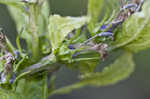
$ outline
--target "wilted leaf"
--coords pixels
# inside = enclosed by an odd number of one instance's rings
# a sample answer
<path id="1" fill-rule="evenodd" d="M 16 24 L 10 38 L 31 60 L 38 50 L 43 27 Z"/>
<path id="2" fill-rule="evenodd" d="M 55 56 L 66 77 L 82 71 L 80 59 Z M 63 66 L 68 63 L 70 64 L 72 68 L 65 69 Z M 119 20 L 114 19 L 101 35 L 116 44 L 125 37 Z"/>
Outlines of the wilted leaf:
<path id="1" fill-rule="evenodd" d="M 52 48 L 53 50 L 57 49 L 68 34 L 70 32 L 75 29 L 77 29 L 81 27 L 83 25 L 89 21 L 89 18 L 87 17 L 62 17 L 58 15 L 52 15 L 54 16 L 50 16 L 49 23 L 50 23 L 49 26 L 49 35 L 48 35 L 51 42 Z"/>

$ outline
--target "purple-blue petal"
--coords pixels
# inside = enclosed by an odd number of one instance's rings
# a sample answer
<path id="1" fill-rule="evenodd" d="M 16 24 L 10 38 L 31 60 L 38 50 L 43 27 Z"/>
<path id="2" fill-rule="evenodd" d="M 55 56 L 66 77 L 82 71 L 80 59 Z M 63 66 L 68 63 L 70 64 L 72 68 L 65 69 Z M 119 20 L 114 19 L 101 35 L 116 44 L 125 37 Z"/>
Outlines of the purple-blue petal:
<path id="1" fill-rule="evenodd" d="M 71 44 L 67 47 L 70 49 L 74 50 L 76 48 Z"/>

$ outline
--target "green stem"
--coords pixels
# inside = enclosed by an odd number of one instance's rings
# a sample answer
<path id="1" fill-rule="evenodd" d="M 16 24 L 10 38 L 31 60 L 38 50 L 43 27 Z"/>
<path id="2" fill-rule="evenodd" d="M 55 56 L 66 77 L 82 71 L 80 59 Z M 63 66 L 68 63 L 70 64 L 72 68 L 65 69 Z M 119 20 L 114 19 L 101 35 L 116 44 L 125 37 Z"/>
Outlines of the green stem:
<path id="1" fill-rule="evenodd" d="M 43 78 L 43 89 L 42 93 L 43 91 L 42 99 L 48 99 L 48 86 L 47 81 L 48 83 L 48 78 L 47 73 L 44 73 Z"/>
<path id="2" fill-rule="evenodd" d="M 16 49 L 8 39 L 7 37 L 6 40 L 7 47 L 9 51 L 9 52 L 14 53 L 14 52 Z"/>
<path id="3" fill-rule="evenodd" d="M 17 64 L 14 69 L 14 72 L 17 72 L 19 68 L 24 61 L 27 57 L 28 56 L 24 56 Z"/>
<path id="4" fill-rule="evenodd" d="M 40 55 L 41 51 L 40 53 L 39 43 L 38 28 L 37 21 L 38 23 L 38 9 L 37 4 L 33 4 L 29 5 L 30 7 L 30 20 L 29 18 L 30 24 L 32 35 L 32 41 L 33 39 L 32 44 L 32 50 L 33 58 L 35 61 L 39 59 L 41 54 Z"/>
<path id="5" fill-rule="evenodd" d="M 22 32 L 23 34 L 24 28 L 22 28 L 18 35 L 16 39 L 16 43 L 20 53 L 22 53 L 22 49 L 20 41 L 21 36 Z"/>

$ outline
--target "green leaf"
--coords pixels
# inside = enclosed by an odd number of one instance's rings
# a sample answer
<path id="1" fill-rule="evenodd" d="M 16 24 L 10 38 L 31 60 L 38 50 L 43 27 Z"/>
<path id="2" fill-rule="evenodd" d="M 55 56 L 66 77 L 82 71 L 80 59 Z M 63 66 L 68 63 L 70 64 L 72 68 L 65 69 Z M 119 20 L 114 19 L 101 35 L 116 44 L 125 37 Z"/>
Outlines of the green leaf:
<path id="1" fill-rule="evenodd" d="M 149 8 L 150 2 L 148 3 L 149 2 L 144 2 L 146 3 L 144 7 L 143 8 L 143 13 L 139 13 L 140 15 L 144 15 L 143 16 L 147 22 L 144 27 L 143 29 L 135 40 L 128 44 L 125 48 L 129 50 L 134 52 L 138 52 L 148 48 L 150 48 L 150 38 L 149 40 L 150 36 L 150 32 L 149 34 L 150 28 L 150 6 Z"/>
<path id="2" fill-rule="evenodd" d="M 48 21 L 47 21 L 49 18 L 50 13 L 50 9 L 48 0 L 43 0 L 45 1 L 40 0 L 43 2 L 41 6 L 40 8 L 39 6 L 40 10 L 40 14 L 38 18 L 38 33 L 41 33 L 39 34 L 47 32 L 48 28 Z"/>
<path id="3" fill-rule="evenodd" d="M 90 20 L 89 19 L 88 17 L 62 17 L 58 15 L 52 15 L 54 16 L 50 16 L 49 23 L 50 23 L 49 26 L 49 30 L 48 28 L 49 32 L 49 36 L 48 34 L 49 39 L 51 42 L 52 48 L 53 50 L 57 49 L 68 34 L 70 32 L 74 30 L 74 29 L 78 29 L 79 28 Z"/>
<path id="4" fill-rule="evenodd" d="M 150 28 L 150 22 L 149 20 L 149 24 L 145 25 L 144 29 L 143 29 L 138 37 L 133 41 L 126 46 L 125 47 L 126 49 L 134 52 L 138 52 L 144 50 L 148 48 L 150 48 L 150 38 L 149 40 L 150 36 L 150 32 L 149 34 Z"/>
<path id="5" fill-rule="evenodd" d="M 36 81 L 33 77 L 32 81 L 31 79 L 22 79 L 18 81 L 17 86 L 14 91 L 11 91 L 7 93 L 7 91 L 4 90 L 3 92 L 4 96 L 5 94 L 11 98 L 9 99 L 47 99 L 47 94 L 48 90 L 47 87 L 48 89 L 47 84 L 47 76 L 46 74 L 44 75 L 43 73 L 43 77 L 41 80 L 40 78 L 37 80 Z M 12 98 L 15 96 L 17 98 Z"/>
<path id="6" fill-rule="evenodd" d="M 88 0 L 88 15 L 90 18 L 90 22 L 88 26 L 88 27 L 90 31 L 91 32 L 92 32 L 96 25 L 99 19 L 101 10 L 102 10 L 103 5 L 105 0 Z"/>
<path id="7" fill-rule="evenodd" d="M 19 81 L 16 89 L 16 93 L 20 94 L 21 95 L 21 99 L 41 99 L 42 95 L 42 88 L 43 80 L 39 81 L 27 80 L 23 79 Z"/>
<path id="8" fill-rule="evenodd" d="M 48 0 L 44 0 L 44 2 L 41 7 L 41 12 L 44 17 L 48 20 L 49 15 L 50 13 L 50 9 Z"/>
<path id="9" fill-rule="evenodd" d="M 135 13 L 134 15 L 133 15 L 123 24 L 122 31 L 117 33 L 116 35 L 116 39 L 115 42 L 113 42 L 110 48 L 110 50 L 123 47 L 128 46 L 126 47 L 130 49 L 128 50 L 134 51 L 138 51 L 138 49 L 141 50 L 139 49 L 144 49 L 142 45 L 143 43 L 146 46 L 147 46 L 150 44 L 147 44 L 148 40 L 149 40 L 147 36 L 149 36 L 149 33 L 147 32 L 149 27 L 150 19 L 150 14 L 149 16 L 150 11 L 150 7 L 149 6 L 150 2 L 148 1 L 149 2 L 145 2 L 143 7 L 142 12 Z M 139 47 L 141 44 L 141 48 Z M 136 47 L 137 44 L 137 49 Z M 145 39 L 147 38 L 147 40 Z M 128 45 L 129 43 L 129 47 Z M 146 47 L 144 47 L 146 48 L 148 47 Z"/>
<path id="10" fill-rule="evenodd" d="M 99 19 L 100 14 L 100 10 L 101 11 L 105 0 L 89 0 L 88 3 L 88 16 L 92 17 L 91 18 L 91 20 L 93 23 L 97 23 Z"/>
<path id="11" fill-rule="evenodd" d="M 84 75 L 81 76 L 81 78 L 82 78 L 80 82 L 74 84 L 58 89 L 57 89 L 52 92 L 48 94 L 50 95 L 59 94 L 63 94 L 68 93 L 73 90 L 76 89 L 81 88 L 88 85 L 91 86 L 103 86 L 115 84 L 122 80 L 123 80 L 129 77 L 134 70 L 135 65 L 133 61 L 133 57 L 131 53 L 127 52 L 126 52 L 118 58 L 114 63 L 109 66 L 104 68 L 102 71 L 102 72 L 91 73 Z"/>
<path id="12" fill-rule="evenodd" d="M 22 99 L 20 94 L 19 94 L 14 91 L 4 89 L 0 88 L 0 95 L 1 99 Z"/>

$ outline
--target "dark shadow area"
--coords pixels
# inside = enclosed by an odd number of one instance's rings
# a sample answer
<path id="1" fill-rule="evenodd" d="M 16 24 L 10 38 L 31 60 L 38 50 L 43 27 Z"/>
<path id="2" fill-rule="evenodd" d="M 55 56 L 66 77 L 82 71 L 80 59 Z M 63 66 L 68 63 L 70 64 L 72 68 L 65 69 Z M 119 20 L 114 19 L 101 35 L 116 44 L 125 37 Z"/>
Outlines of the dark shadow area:
<path id="1" fill-rule="evenodd" d="M 0 28 L 2 28 L 4 32 L 14 45 L 16 46 L 16 42 L 15 44 L 17 35 L 16 27 L 15 23 L 11 17 L 10 13 L 8 11 L 7 7 L 4 5 L 0 5 Z"/>
<path id="2" fill-rule="evenodd" d="M 53 13 L 58 14 L 59 14 L 63 16 L 79 16 L 86 15 L 87 5 L 87 0 L 48 0 L 50 1 L 51 9 L 52 12 L 50 13 L 55 14 Z"/>

